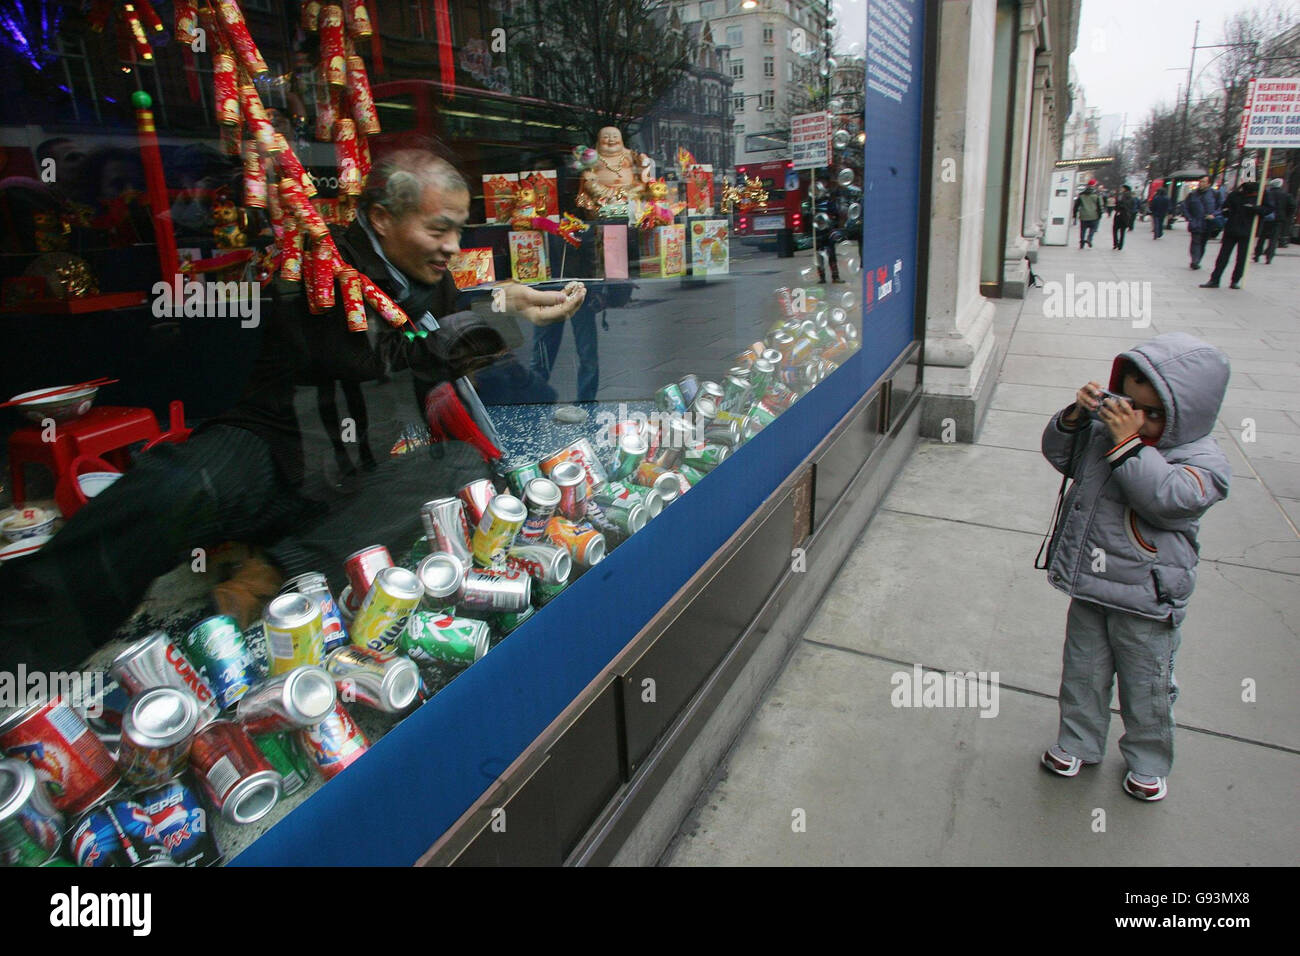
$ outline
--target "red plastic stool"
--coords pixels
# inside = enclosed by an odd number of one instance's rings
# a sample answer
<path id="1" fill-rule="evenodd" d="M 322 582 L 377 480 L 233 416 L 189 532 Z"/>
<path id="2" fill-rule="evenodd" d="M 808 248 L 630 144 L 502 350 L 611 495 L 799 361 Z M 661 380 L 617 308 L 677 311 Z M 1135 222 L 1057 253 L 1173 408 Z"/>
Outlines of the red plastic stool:
<path id="1" fill-rule="evenodd" d="M 145 408 L 103 406 L 93 408 L 83 416 L 55 426 L 55 441 L 43 441 L 43 429 L 38 425 L 23 425 L 11 434 L 8 444 L 12 496 L 15 504 L 26 500 L 23 467 L 28 464 L 39 464 L 49 469 L 57 480 L 65 474 L 74 458 L 80 455 L 103 457 L 121 471 L 130 464 L 126 448 L 134 442 L 151 440 L 159 436 L 160 430 L 152 412 Z"/>
<path id="2" fill-rule="evenodd" d="M 184 443 L 193 431 L 185 426 L 183 403 L 179 400 L 172 400 L 169 405 L 169 426 L 167 430 L 145 444 L 140 451 L 144 453 L 162 443 Z"/>

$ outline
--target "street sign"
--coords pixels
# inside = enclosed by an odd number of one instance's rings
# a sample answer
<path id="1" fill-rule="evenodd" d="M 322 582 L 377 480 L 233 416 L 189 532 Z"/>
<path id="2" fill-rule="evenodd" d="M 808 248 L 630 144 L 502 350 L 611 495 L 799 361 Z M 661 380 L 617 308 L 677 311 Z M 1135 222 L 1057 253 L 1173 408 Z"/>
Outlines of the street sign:
<path id="1" fill-rule="evenodd" d="M 790 142 L 794 169 L 809 169 L 830 166 L 830 114 L 824 111 L 794 115 L 791 120 Z"/>
<path id="2" fill-rule="evenodd" d="M 1280 78 L 1258 77 L 1252 80 L 1243 117 L 1240 145 L 1244 148 L 1300 148 L 1300 78 Z"/>

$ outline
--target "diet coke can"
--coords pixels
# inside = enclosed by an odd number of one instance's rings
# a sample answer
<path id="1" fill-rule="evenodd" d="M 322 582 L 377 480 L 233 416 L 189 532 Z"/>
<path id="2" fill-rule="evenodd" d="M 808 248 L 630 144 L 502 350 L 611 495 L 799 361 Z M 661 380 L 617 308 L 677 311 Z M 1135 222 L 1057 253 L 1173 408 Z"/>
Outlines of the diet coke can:
<path id="1" fill-rule="evenodd" d="M 380 570 L 394 565 L 391 555 L 383 545 L 372 545 L 355 552 L 345 560 L 345 572 L 351 585 L 352 605 L 351 610 L 355 613 L 363 598 L 368 594 L 376 576 Z"/>
<path id="2" fill-rule="evenodd" d="M 464 610 L 472 612 L 519 611 L 529 605 L 531 598 L 531 578 L 527 572 L 516 568 L 499 569 L 472 569 L 466 573 L 458 606 Z"/>

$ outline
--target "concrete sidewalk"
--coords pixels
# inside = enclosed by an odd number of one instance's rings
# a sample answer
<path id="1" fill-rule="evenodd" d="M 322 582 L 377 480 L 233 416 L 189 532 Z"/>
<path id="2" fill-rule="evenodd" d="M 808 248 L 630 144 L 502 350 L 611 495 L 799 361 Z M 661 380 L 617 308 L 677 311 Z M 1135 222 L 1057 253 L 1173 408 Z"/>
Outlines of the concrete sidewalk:
<path id="1" fill-rule="evenodd" d="M 668 865 L 998 865 L 1287 865 L 1300 858 L 1294 806 L 1300 783 L 1300 420 L 1300 246 L 1280 250 L 1272 265 L 1251 265 L 1241 291 L 1201 289 L 1220 246 L 1212 242 L 1202 271 L 1188 269 L 1186 231 L 1180 227 L 1156 242 L 1144 222 L 1117 253 L 1104 220 L 1094 248 L 1045 247 L 1034 270 L 1046 281 L 1149 281 L 1154 300 L 1150 328 L 1134 328 L 1131 318 L 1047 318 L 1043 291 L 999 303 L 997 325 L 1005 358 L 989 413 L 975 445 L 921 442 L 823 600 L 787 666 L 764 698 L 662 860 Z M 1032 568 L 1060 480 L 1038 451 L 1043 425 L 1089 378 L 1106 382 L 1114 354 L 1156 334 L 1181 329 L 1221 347 L 1232 359 L 1232 379 L 1215 435 L 1233 465 L 1232 491 L 1202 522 L 1200 570 L 1178 656 L 1177 756 L 1167 800 L 1147 806 L 1122 794 L 1121 720 L 1115 708 L 1106 761 L 1067 780 L 1040 770 L 1038 756 L 1055 737 L 1061 653 L 1068 600 Z M 981 718 L 979 708 L 894 708 L 891 676 L 917 665 L 942 671 L 997 671 L 1001 683 L 996 717 Z M 1246 681 L 1255 683 L 1255 702 L 1242 701 Z"/>

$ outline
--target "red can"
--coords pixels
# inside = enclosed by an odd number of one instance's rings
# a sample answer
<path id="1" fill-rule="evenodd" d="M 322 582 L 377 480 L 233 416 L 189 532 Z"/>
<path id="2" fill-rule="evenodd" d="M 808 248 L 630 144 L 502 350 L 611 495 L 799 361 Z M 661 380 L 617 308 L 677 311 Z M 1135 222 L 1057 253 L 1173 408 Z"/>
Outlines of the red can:
<path id="1" fill-rule="evenodd" d="M 240 825 L 254 822 L 269 813 L 281 795 L 282 785 L 281 777 L 241 725 L 231 721 L 219 720 L 210 724 L 195 736 L 190 753 L 190 762 L 194 777 L 213 808 L 217 809 L 228 822 Z"/>
<path id="2" fill-rule="evenodd" d="M 369 743 L 364 734 L 341 703 L 336 703 L 334 710 L 324 721 L 312 727 L 299 731 L 298 736 L 306 752 L 314 761 L 323 778 L 329 780 L 336 776 L 359 758 L 368 749 Z"/>
<path id="3" fill-rule="evenodd" d="M 372 545 L 355 552 L 345 560 L 344 569 L 352 588 L 352 595 L 358 608 L 360 603 L 369 592 L 379 571 L 394 565 L 391 555 L 384 545 Z"/>
<path id="4" fill-rule="evenodd" d="M 477 527 L 481 521 L 488 504 L 497 494 L 495 487 L 490 479 L 483 478 L 470 482 L 458 490 L 456 495 L 464 503 L 466 516 L 471 527 Z"/>
<path id="5" fill-rule="evenodd" d="M 14 712 L 0 722 L 0 747 L 7 756 L 24 759 L 33 766 L 39 780 L 45 783 L 54 806 L 65 813 L 74 814 L 83 811 L 113 789 L 119 779 L 119 771 L 108 751 L 79 715 L 60 698 Z"/>

